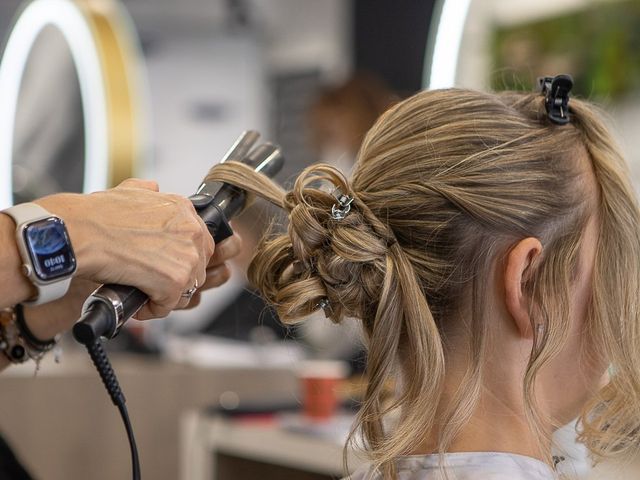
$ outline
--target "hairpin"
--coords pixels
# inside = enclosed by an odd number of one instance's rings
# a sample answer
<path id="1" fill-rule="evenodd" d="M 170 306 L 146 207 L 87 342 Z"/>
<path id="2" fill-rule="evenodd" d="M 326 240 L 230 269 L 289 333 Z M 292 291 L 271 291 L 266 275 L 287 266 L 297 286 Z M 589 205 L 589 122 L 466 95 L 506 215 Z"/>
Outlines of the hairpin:
<path id="1" fill-rule="evenodd" d="M 345 194 L 340 193 L 337 197 L 338 202 L 332 206 L 331 215 L 334 220 L 343 220 L 350 211 L 351 209 L 351 205 L 354 199 L 350 196 Z"/>
<path id="2" fill-rule="evenodd" d="M 331 313 L 331 305 L 329 300 L 327 297 L 323 297 L 319 302 L 317 305 L 318 308 L 322 308 L 324 311 L 326 317 L 329 317 Z"/>
<path id="3" fill-rule="evenodd" d="M 562 74 L 554 77 L 539 77 L 538 81 L 541 93 L 545 96 L 545 106 L 549 119 L 556 124 L 565 124 L 570 122 L 568 104 L 571 90 L 573 86 L 573 80 L 571 76 Z"/>

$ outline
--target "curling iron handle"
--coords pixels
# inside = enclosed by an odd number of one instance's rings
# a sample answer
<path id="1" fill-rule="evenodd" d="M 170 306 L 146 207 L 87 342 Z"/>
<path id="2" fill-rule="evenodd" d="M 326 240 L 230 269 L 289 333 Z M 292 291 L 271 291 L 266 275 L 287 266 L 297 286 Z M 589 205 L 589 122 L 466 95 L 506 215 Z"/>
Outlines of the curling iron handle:
<path id="1" fill-rule="evenodd" d="M 113 284 L 105 284 L 98 288 L 87 300 L 84 305 L 81 320 L 73 327 L 73 336 L 81 343 L 88 344 L 103 336 L 107 338 L 115 337 L 126 320 L 137 313 L 148 301 L 147 295 L 135 287 Z"/>

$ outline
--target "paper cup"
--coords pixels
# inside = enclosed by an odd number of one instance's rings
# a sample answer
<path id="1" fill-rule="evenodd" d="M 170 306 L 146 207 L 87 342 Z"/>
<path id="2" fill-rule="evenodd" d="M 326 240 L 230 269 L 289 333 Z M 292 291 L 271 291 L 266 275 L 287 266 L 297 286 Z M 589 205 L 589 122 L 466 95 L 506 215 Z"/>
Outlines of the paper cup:
<path id="1" fill-rule="evenodd" d="M 348 366 L 345 362 L 337 361 L 318 361 L 306 361 L 301 364 L 298 373 L 301 383 L 303 399 L 303 412 L 306 417 L 313 420 L 327 420 L 333 417 L 339 405 L 339 401 L 336 390 L 341 381 L 348 375 Z"/>

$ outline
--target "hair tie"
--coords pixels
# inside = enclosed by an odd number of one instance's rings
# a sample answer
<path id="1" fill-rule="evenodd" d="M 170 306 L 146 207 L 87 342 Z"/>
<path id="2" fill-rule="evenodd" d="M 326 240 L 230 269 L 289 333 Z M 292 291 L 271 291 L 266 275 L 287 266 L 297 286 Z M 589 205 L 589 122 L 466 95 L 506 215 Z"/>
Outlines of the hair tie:
<path id="1" fill-rule="evenodd" d="M 552 77 L 543 77 L 537 78 L 541 93 L 545 96 L 545 107 L 549 119 L 553 122 L 561 125 L 566 124 L 570 121 L 568 104 L 571 90 L 573 86 L 573 80 L 570 75 L 565 74 Z"/>

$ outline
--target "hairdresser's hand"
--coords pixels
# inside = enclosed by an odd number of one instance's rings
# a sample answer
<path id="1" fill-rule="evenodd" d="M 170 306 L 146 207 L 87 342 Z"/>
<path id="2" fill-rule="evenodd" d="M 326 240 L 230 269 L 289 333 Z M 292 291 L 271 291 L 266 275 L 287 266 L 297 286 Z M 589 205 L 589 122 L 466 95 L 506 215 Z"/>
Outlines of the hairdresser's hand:
<path id="1" fill-rule="evenodd" d="M 214 245 L 205 225 L 197 215 L 190 201 L 177 195 L 158 193 L 158 185 L 154 182 L 131 179 L 112 189 L 88 195 L 66 194 L 53 195 L 37 201 L 42 206 L 65 220 L 77 258 L 78 269 L 76 276 L 99 283 L 113 283 L 135 286 L 147 294 L 150 300 L 135 317 L 139 319 L 163 317 L 180 304 L 182 293 L 195 285 L 204 285 L 207 278 L 206 269 L 214 250 Z"/>
<path id="2" fill-rule="evenodd" d="M 201 291 L 208 290 L 217 287 L 228 281 L 231 275 L 231 270 L 226 262 L 239 254 L 242 248 L 242 239 L 237 233 L 216 245 L 215 252 L 210 260 L 206 270 L 207 278 L 204 284 L 196 292 L 192 298 L 187 304 L 182 307 L 185 309 L 190 309 L 199 305 L 201 300 Z"/>

